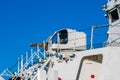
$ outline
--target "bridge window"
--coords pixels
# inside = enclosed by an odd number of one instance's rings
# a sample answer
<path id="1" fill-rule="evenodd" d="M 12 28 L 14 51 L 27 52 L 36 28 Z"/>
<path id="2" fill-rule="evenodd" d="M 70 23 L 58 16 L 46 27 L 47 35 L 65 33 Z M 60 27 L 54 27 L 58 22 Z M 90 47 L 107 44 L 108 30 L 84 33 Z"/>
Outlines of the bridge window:
<path id="1" fill-rule="evenodd" d="M 52 43 L 57 44 L 58 43 L 57 40 L 57 34 L 55 34 L 52 39 Z"/>
<path id="2" fill-rule="evenodd" d="M 60 42 L 60 44 L 66 44 L 68 41 L 68 34 L 67 30 L 63 30 L 59 32 Z"/>
<path id="3" fill-rule="evenodd" d="M 111 22 L 114 22 L 119 19 L 119 17 L 117 9 L 113 10 L 110 14 L 111 20 Z"/>
<path id="4" fill-rule="evenodd" d="M 55 34 L 54 36 L 52 37 L 52 43 L 57 44 L 58 43 L 58 37 L 59 37 L 60 40 L 59 41 L 60 44 L 67 44 L 68 41 L 68 33 L 67 30 L 62 30 Z M 58 36 L 58 35 L 60 35 Z"/>

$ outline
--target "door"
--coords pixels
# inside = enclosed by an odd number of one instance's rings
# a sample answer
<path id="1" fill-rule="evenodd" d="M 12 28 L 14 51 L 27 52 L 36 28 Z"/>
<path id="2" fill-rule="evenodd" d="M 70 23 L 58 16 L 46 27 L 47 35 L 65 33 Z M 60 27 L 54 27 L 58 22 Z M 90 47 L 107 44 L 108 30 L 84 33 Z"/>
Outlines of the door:
<path id="1" fill-rule="evenodd" d="M 99 77 L 102 64 L 103 57 L 102 54 L 100 54 L 96 55 L 86 56 L 82 58 L 81 63 L 79 69 L 80 67 L 79 71 L 79 75 L 77 80 L 98 80 Z"/>

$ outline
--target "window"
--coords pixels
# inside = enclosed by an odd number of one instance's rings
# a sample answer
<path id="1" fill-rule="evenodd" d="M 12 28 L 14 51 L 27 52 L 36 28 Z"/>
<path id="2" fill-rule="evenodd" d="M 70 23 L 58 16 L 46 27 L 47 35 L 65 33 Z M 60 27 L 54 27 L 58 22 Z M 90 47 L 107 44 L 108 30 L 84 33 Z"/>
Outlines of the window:
<path id="1" fill-rule="evenodd" d="M 110 13 L 111 17 L 111 22 L 114 22 L 119 19 L 119 17 L 117 9 L 114 10 Z"/>
<path id="2" fill-rule="evenodd" d="M 60 44 L 66 44 L 68 41 L 68 34 L 67 30 L 63 30 L 59 32 Z"/>
<path id="3" fill-rule="evenodd" d="M 52 44 L 56 44 L 57 42 L 57 34 L 55 34 L 52 38 Z"/>
<path id="4" fill-rule="evenodd" d="M 59 41 L 60 44 L 66 44 L 68 41 L 68 34 L 67 30 L 62 30 L 58 32 L 52 37 L 52 43 L 57 44 L 58 42 L 58 36 L 60 40 Z M 59 33 L 59 37 L 58 35 Z"/>

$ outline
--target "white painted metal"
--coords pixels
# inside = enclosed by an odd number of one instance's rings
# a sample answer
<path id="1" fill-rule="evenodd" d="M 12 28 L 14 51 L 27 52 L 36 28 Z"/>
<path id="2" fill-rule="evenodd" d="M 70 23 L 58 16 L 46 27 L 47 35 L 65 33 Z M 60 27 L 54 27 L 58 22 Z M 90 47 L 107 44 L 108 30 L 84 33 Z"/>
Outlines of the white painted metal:
<path id="1" fill-rule="evenodd" d="M 45 70 L 38 70 L 38 73 L 37 76 L 38 76 L 38 80 L 46 80 L 47 76 L 46 76 L 46 71 Z M 39 75 L 39 76 L 38 76 Z"/>
<path id="2" fill-rule="evenodd" d="M 58 71 L 59 74 L 57 75 L 59 76 L 63 79 L 62 80 L 80 80 L 82 79 L 79 79 L 81 77 L 79 76 L 78 79 L 77 78 L 77 74 L 78 75 L 84 74 L 82 73 L 78 74 L 79 72 L 78 72 L 81 62 L 81 60 L 83 57 L 92 55 L 101 54 L 103 55 L 103 59 L 102 64 L 97 63 L 93 62 L 94 64 L 93 66 L 89 65 L 90 66 L 84 67 L 87 65 L 82 65 L 84 66 L 83 68 L 85 69 L 82 69 L 82 72 L 87 72 L 86 74 L 90 73 L 90 71 L 91 71 L 91 74 L 97 74 L 95 75 L 100 77 L 96 77 L 98 78 L 93 80 L 119 80 L 119 76 L 120 72 L 119 67 L 120 67 L 119 62 L 120 64 L 120 57 L 119 59 L 120 53 L 119 55 L 120 49 L 119 47 L 106 47 L 104 48 L 103 48 L 91 50 L 90 50 L 79 52 L 74 53 L 76 54 L 76 58 L 73 59 L 73 61 L 69 61 L 67 64 L 65 61 L 62 61 L 60 64 L 58 61 L 54 60 L 54 63 L 55 67 L 54 65 L 53 69 Z M 83 79 L 90 80 L 90 75 L 85 78 Z M 86 67 L 91 67 L 91 69 L 95 69 L 95 70 L 87 70 L 88 68 Z M 99 71 L 98 73 L 96 72 Z"/>
<path id="3" fill-rule="evenodd" d="M 91 49 L 93 49 L 93 36 L 94 32 L 93 34 L 94 30 L 94 26 L 92 26 L 91 31 L 91 41 L 90 39 L 91 45 Z"/>
<path id="4" fill-rule="evenodd" d="M 99 78 L 101 68 L 102 64 L 100 63 L 88 60 L 87 60 L 83 61 L 83 62 L 82 66 L 79 80 L 98 80 Z"/>
<path id="5" fill-rule="evenodd" d="M 5 79 L 0 76 L 0 80 L 4 80 Z"/>
<path id="6" fill-rule="evenodd" d="M 18 56 L 18 74 L 21 69 L 19 68 L 21 68 L 20 59 Z"/>
<path id="7" fill-rule="evenodd" d="M 0 74 L 0 76 L 10 76 L 8 77 L 12 76 L 12 72 L 10 72 L 8 68 L 6 69 L 1 73 L 3 74 Z"/>
<path id="8" fill-rule="evenodd" d="M 23 55 L 21 55 L 21 73 L 23 70 Z"/>
<path id="9" fill-rule="evenodd" d="M 47 50 L 56 49 L 58 50 L 59 47 L 60 50 L 65 49 L 63 50 L 68 49 L 74 50 L 72 49 L 81 50 L 85 50 L 86 48 L 86 34 L 82 32 L 79 32 L 75 30 L 69 29 L 64 29 L 62 30 L 67 30 L 68 34 L 68 42 L 65 44 L 58 44 L 60 43 L 56 44 L 54 43 L 49 45 L 49 49 Z M 51 41 L 54 36 L 54 35 L 58 34 L 56 35 L 59 36 L 59 31 L 62 31 L 60 30 L 56 32 L 50 37 L 49 41 Z M 59 43 L 59 38 L 58 36 L 57 38 L 58 40 L 57 40 Z M 64 35 L 63 34 L 63 36 L 64 36 Z M 48 52 L 49 52 L 49 51 L 48 50 Z"/>
<path id="10" fill-rule="evenodd" d="M 120 46 L 119 41 L 120 43 L 120 30 L 119 32 L 120 28 L 120 0 L 108 0 L 107 6 L 106 9 L 105 9 L 108 14 L 107 14 L 109 18 L 109 24 L 111 24 L 111 26 L 109 26 L 108 36 L 109 34 L 108 38 L 108 41 L 107 41 L 110 47 L 111 46 Z M 116 12 L 112 13 L 112 12 L 116 10 Z"/>
<path id="11" fill-rule="evenodd" d="M 120 0 L 108 0 L 107 6 L 107 10 L 109 10 L 116 6 L 117 5 L 119 5 L 120 4 Z"/>
<path id="12" fill-rule="evenodd" d="M 41 60 L 35 64 L 33 64 L 35 56 L 38 59 L 40 59 L 39 54 L 41 54 L 41 52 L 38 46 L 37 47 L 37 51 L 35 52 L 31 51 L 31 55 L 30 58 L 27 58 L 28 56 L 28 54 L 26 54 L 26 63 L 24 65 L 23 62 L 23 54 L 21 57 L 21 65 L 19 61 L 18 66 L 18 73 L 15 75 L 13 75 L 10 71 L 9 73 L 8 69 L 3 72 L 0 77 L 0 80 L 4 80 L 1 76 L 5 75 L 15 77 L 15 78 L 20 77 L 25 80 L 31 79 L 32 80 L 58 80 L 58 78 L 62 80 L 120 80 L 120 76 L 119 78 L 120 72 L 120 48 L 118 43 L 120 43 L 120 11 L 120 0 L 108 0 L 107 6 L 108 7 L 103 10 L 107 11 L 109 18 L 109 24 L 108 38 L 107 43 L 108 41 L 108 46 L 106 47 L 102 47 L 102 48 L 86 50 L 86 34 L 82 32 L 79 32 L 75 30 L 69 29 L 64 29 L 56 31 L 48 40 L 48 49 L 46 52 L 45 49 L 43 54 L 45 58 L 45 52 L 50 55 L 43 60 Z M 68 42 L 64 44 L 60 44 L 60 41 L 59 32 L 63 30 L 67 30 L 68 40 Z M 94 30 L 92 29 L 99 26 L 94 26 L 96 27 L 92 27 L 91 36 L 91 48 L 93 48 L 93 37 Z M 115 10 L 118 14 L 117 18 L 115 17 L 116 20 L 114 22 L 112 19 L 114 16 L 112 12 Z M 57 35 L 57 43 L 52 43 L 52 38 L 55 36 L 53 35 Z M 101 56 L 99 61 L 99 57 L 95 58 L 92 56 L 96 56 L 100 54 Z M 44 50 L 45 48 L 45 42 L 43 42 L 44 44 Z M 57 54 L 55 53 L 59 54 L 57 56 L 52 54 Z M 31 66 L 27 66 L 31 63 L 32 63 Z M 58 51 L 56 51 L 52 49 L 56 49 Z M 103 25 L 101 26 L 105 26 L 107 25 Z M 5 72 L 7 72 L 8 70 L 8 73 Z"/>
<path id="13" fill-rule="evenodd" d="M 48 80 L 58 80 L 58 72 L 55 70 L 51 70 L 51 68 L 48 72 L 48 73 L 47 77 L 48 75 Z"/>

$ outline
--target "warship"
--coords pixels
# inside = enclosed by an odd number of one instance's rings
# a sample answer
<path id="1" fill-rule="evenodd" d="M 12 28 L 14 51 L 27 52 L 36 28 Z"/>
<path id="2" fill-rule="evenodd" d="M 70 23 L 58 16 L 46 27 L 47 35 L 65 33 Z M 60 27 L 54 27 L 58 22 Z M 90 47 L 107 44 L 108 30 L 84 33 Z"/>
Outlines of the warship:
<path id="1" fill-rule="evenodd" d="M 18 71 L 11 73 L 8 68 L 3 71 L 0 75 L 0 80 L 4 80 L 3 76 L 9 76 L 9 80 L 119 80 L 120 78 L 120 51 L 120 0 L 108 0 L 107 4 L 106 5 L 102 5 L 102 8 L 105 12 L 105 17 L 107 17 L 110 23 L 106 24 L 97 26 L 92 26 L 91 29 L 90 45 L 90 49 L 87 49 L 87 34 L 84 32 L 66 28 L 65 29 L 61 29 L 55 32 L 45 41 L 44 40 L 42 44 L 36 43 L 31 43 L 30 46 L 35 47 L 36 47 L 36 51 L 31 50 L 30 54 L 32 55 L 28 57 L 28 53 L 27 53 L 19 58 L 18 59 Z M 106 42 L 102 43 L 102 46 L 98 48 L 94 48 L 93 42 L 94 34 L 94 29 L 98 28 L 102 28 L 104 27 L 108 27 L 108 29 L 107 34 L 108 38 Z"/>

